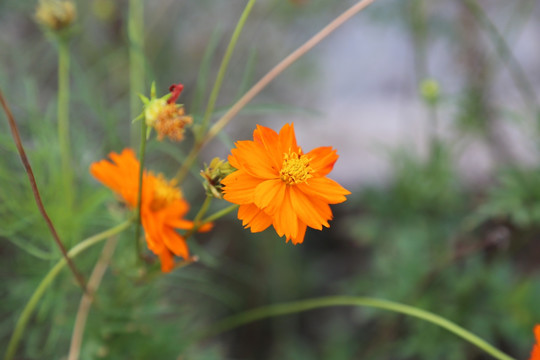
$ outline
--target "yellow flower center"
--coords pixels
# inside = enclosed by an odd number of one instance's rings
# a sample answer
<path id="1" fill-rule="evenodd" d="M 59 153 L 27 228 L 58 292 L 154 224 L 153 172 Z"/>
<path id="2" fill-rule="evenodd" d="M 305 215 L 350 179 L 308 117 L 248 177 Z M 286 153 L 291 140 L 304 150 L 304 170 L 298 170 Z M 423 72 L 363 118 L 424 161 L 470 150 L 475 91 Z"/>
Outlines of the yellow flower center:
<path id="1" fill-rule="evenodd" d="M 154 99 L 149 102 L 146 106 L 144 112 L 146 124 L 149 126 L 154 126 L 154 123 L 158 120 L 159 116 L 163 109 L 167 104 L 166 100 L 160 98 L 158 99 Z"/>
<path id="2" fill-rule="evenodd" d="M 167 181 L 160 173 L 156 178 L 152 201 L 149 207 L 154 211 L 158 211 L 166 207 L 174 201 L 182 199 L 182 194 L 181 190 L 175 187 L 175 181 Z"/>
<path id="3" fill-rule="evenodd" d="M 310 159 L 304 155 L 299 150 L 299 153 L 285 153 L 280 174 L 281 180 L 289 185 L 292 185 L 306 182 L 308 179 L 313 177 L 313 168 L 309 166 Z"/>
<path id="4" fill-rule="evenodd" d="M 176 104 L 172 103 L 163 106 L 157 116 L 157 118 L 153 125 L 158 135 L 158 140 L 162 140 L 166 136 L 174 141 L 181 141 L 184 136 L 184 128 L 192 123 L 192 117 L 185 114 L 184 108 Z"/>

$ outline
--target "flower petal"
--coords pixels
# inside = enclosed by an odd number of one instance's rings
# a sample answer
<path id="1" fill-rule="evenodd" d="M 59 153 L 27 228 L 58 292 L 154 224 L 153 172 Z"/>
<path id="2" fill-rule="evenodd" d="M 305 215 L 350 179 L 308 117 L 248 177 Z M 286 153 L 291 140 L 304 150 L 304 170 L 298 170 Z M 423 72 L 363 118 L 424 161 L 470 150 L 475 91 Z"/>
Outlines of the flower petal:
<path id="1" fill-rule="evenodd" d="M 295 135 L 294 130 L 294 123 L 290 124 L 285 124 L 280 131 L 279 135 L 278 146 L 279 151 L 283 154 L 291 152 L 298 153 L 299 148 L 297 144 Z"/>
<path id="2" fill-rule="evenodd" d="M 296 237 L 292 238 L 291 239 L 294 245 L 296 245 L 300 243 L 303 243 L 307 227 L 306 224 L 299 220 L 298 223 L 298 233 Z"/>
<path id="3" fill-rule="evenodd" d="M 292 206 L 289 194 L 290 190 L 287 186 L 285 193 L 282 204 L 279 209 L 273 217 L 273 225 L 277 232 L 279 236 L 285 235 L 287 239 L 297 237 L 298 233 L 298 218 Z"/>
<path id="4" fill-rule="evenodd" d="M 178 256 L 180 256 L 187 260 L 190 257 L 188 248 L 185 239 L 180 235 L 173 229 L 169 227 L 163 227 L 163 240 L 166 247 L 173 253 Z"/>
<path id="5" fill-rule="evenodd" d="M 314 170 L 314 176 L 318 177 L 327 175 L 333 169 L 334 165 L 338 158 L 337 151 L 329 147 L 319 147 L 312 150 L 305 155 L 310 159 L 310 165 Z"/>
<path id="6" fill-rule="evenodd" d="M 244 170 L 252 176 L 265 179 L 276 178 L 279 174 L 279 168 L 272 167 L 272 160 L 262 144 L 251 141 L 239 141 L 235 143 L 236 148 L 231 150 L 232 156 L 235 158 L 231 164 L 235 168 Z"/>
<path id="7" fill-rule="evenodd" d="M 253 134 L 254 141 L 259 143 L 263 145 L 270 159 L 272 168 L 278 172 L 282 165 L 283 159 L 283 153 L 279 150 L 278 145 L 279 136 L 275 131 L 267 127 L 257 125 L 257 127 Z"/>
<path id="8" fill-rule="evenodd" d="M 162 272 L 167 273 L 171 271 L 174 267 L 174 259 L 173 255 L 169 251 L 165 249 L 164 251 L 158 254 L 161 264 L 161 270 Z"/>
<path id="9" fill-rule="evenodd" d="M 274 179 L 261 182 L 255 189 L 254 198 L 254 202 L 256 206 L 264 211 L 271 216 L 274 215 L 281 205 L 285 192 L 287 185 L 283 183 L 282 179 Z"/>
<path id="10" fill-rule="evenodd" d="M 251 228 L 251 232 L 260 232 L 264 230 L 269 227 L 272 223 L 272 218 L 265 213 L 264 211 L 260 210 L 257 206 L 253 204 L 247 205 L 240 205 L 238 212 L 238 217 L 246 228 Z"/>
<path id="11" fill-rule="evenodd" d="M 350 192 L 334 181 L 325 177 L 315 177 L 310 179 L 305 183 L 298 184 L 296 185 L 303 193 L 309 197 L 314 197 L 322 199 L 330 204 L 335 204 L 340 203 L 345 201 L 346 199 L 345 195 L 349 195 Z"/>
<path id="12" fill-rule="evenodd" d="M 329 228 L 328 220 L 331 220 L 332 216 L 331 210 L 327 204 L 318 198 L 308 198 L 301 190 L 292 187 L 290 192 L 291 204 L 300 220 L 308 226 L 318 230 L 322 230 L 322 225 Z"/>
<path id="13" fill-rule="evenodd" d="M 255 188 L 262 180 L 254 177 L 250 175 L 243 170 L 237 170 L 223 179 L 221 183 L 224 185 L 224 199 L 235 204 L 244 204 L 253 203 Z"/>

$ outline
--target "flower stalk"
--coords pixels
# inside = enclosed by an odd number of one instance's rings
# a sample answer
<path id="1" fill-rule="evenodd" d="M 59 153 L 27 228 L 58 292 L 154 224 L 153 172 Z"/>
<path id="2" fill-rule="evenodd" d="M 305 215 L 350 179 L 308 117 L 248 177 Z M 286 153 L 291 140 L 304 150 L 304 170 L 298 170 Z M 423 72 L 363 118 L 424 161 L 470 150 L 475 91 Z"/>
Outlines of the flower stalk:
<path id="1" fill-rule="evenodd" d="M 435 314 L 418 308 L 395 302 L 380 299 L 365 297 L 339 296 L 331 296 L 266 306 L 247 311 L 224 319 L 212 326 L 207 330 L 199 333 L 194 340 L 199 341 L 233 329 L 237 327 L 263 319 L 297 313 L 320 308 L 340 306 L 355 306 L 376 308 L 406 315 L 426 321 L 445 329 L 451 332 L 481 349 L 495 358 L 501 360 L 516 360 L 502 352 L 481 338 L 447 319 Z"/>
<path id="2" fill-rule="evenodd" d="M 69 40 L 67 37 L 57 36 L 58 50 L 58 93 L 57 116 L 58 137 L 61 159 L 61 166 L 63 186 L 63 192 L 67 211 L 72 208 L 74 200 L 74 194 L 73 171 L 71 161 L 71 147 L 69 125 L 69 113 L 70 83 L 69 79 L 70 65 Z"/>
<path id="3" fill-rule="evenodd" d="M 304 55 L 316 45 L 338 28 L 355 15 L 364 9 L 376 0 L 361 0 L 352 6 L 347 10 L 336 18 L 325 27 L 306 42 L 294 51 L 279 63 L 265 75 L 232 106 L 208 131 L 204 137 L 199 141 L 197 141 L 186 158 L 175 178 L 180 183 L 183 181 L 189 170 L 197 158 L 199 153 L 203 147 L 215 137 L 238 113 L 242 109 L 273 80 L 286 69 Z"/>
<path id="4" fill-rule="evenodd" d="M 129 99 L 130 103 L 130 118 L 134 119 L 141 113 L 141 106 L 139 97 L 145 90 L 145 62 L 143 50 L 144 46 L 144 5 L 142 0 L 129 0 L 128 21 L 129 53 L 129 63 L 130 95 Z M 132 127 L 131 140 L 132 146 L 136 147 L 138 140 L 138 132 L 136 127 Z"/>
<path id="5" fill-rule="evenodd" d="M 140 149 L 139 150 L 139 161 L 140 165 L 138 177 L 138 181 L 137 208 L 137 216 L 135 236 L 135 242 L 137 258 L 140 259 L 142 256 L 142 252 L 140 239 L 141 231 L 141 209 L 142 203 L 143 181 L 144 168 L 145 156 L 147 137 L 147 129 L 146 120 L 141 121 Z"/>
<path id="6" fill-rule="evenodd" d="M 13 138 L 29 180 L 33 193 L 36 204 L 49 229 L 54 240 L 61 252 L 70 269 L 74 275 L 78 283 L 83 291 L 86 292 L 86 285 L 83 276 L 80 274 L 75 265 L 68 255 L 64 245 L 59 236 L 54 225 L 49 217 L 47 212 L 43 204 L 29 160 L 26 155 L 20 136 L 16 122 L 14 117 L 0 89 L 0 102 L 8 120 Z"/>
<path id="7" fill-rule="evenodd" d="M 200 141 L 204 135 L 208 127 L 210 119 L 214 110 L 218 95 L 229 64 L 230 60 L 239 37 L 250 13 L 256 1 L 257 0 L 250 0 L 246 5 L 232 35 L 219 68 L 217 76 L 212 90 L 210 96 L 204 115 L 200 129 L 197 134 L 197 141 Z"/>
<path id="8" fill-rule="evenodd" d="M 27 303 L 18 319 L 7 348 L 4 358 L 4 360 L 11 360 L 15 355 L 19 343 L 28 322 L 39 301 L 45 292 L 50 286 L 67 262 L 65 258 L 61 258 L 47 274 L 40 283 Z M 67 254 L 70 261 L 88 248 L 106 239 L 123 231 L 128 228 L 132 221 L 131 219 L 114 227 L 86 239 L 81 242 L 72 248 Z"/>

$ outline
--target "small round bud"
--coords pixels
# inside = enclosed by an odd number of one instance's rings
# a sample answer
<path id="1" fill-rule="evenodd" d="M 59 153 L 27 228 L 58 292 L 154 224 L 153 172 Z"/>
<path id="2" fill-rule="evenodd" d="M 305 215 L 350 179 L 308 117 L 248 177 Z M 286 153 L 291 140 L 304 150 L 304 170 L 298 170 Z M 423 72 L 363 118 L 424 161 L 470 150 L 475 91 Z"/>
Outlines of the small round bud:
<path id="1" fill-rule="evenodd" d="M 226 161 L 216 157 L 210 162 L 210 166 L 205 164 L 205 169 L 201 171 L 201 176 L 205 179 L 204 185 L 207 195 L 217 198 L 222 199 L 222 186 L 221 181 L 227 176 L 237 170 Z"/>
<path id="2" fill-rule="evenodd" d="M 440 93 L 439 83 L 433 79 L 426 79 L 421 82 L 420 87 L 420 91 L 421 95 L 425 101 L 431 105 L 433 105 L 437 103 L 439 99 Z"/>
<path id="3" fill-rule="evenodd" d="M 38 23 L 51 30 L 56 31 L 62 30 L 70 26 L 76 18 L 76 9 L 74 4 L 72 1 L 64 0 L 41 0 L 39 3 L 35 14 L 35 18 Z"/>

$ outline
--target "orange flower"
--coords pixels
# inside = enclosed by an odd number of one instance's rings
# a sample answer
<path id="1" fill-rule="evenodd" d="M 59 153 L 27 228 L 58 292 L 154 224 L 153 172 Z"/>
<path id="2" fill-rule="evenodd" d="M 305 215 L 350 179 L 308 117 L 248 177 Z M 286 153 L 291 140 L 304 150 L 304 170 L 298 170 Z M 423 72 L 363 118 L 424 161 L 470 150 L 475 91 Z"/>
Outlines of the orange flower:
<path id="1" fill-rule="evenodd" d="M 302 243 L 307 226 L 321 230 L 323 225 L 329 227 L 328 220 L 332 220 L 332 213 L 329 205 L 344 202 L 349 192 L 336 182 L 325 177 L 332 169 L 338 157 L 337 152 L 330 147 L 319 147 L 305 154 L 296 142 L 293 125 L 285 124 L 279 134 L 269 128 L 258 125 L 253 135 L 254 141 L 239 141 L 235 143 L 236 147 L 228 158 L 230 164 L 238 170 L 223 179 L 224 191 L 224 199 L 239 205 L 238 218 L 243 221 L 243 225 L 250 228 L 252 232 L 261 232 L 272 224 L 279 236 L 285 235 L 287 241 L 292 240 L 293 244 Z"/>
<path id="2" fill-rule="evenodd" d="M 173 254 L 190 260 L 189 251 L 185 239 L 174 229 L 193 229 L 193 222 L 183 219 L 189 208 L 189 204 L 184 200 L 180 189 L 171 181 L 167 181 L 161 174 L 155 175 L 151 172 L 144 171 L 141 208 L 141 222 L 145 231 L 148 248 L 160 258 L 162 272 L 172 271 L 174 264 Z M 113 153 L 108 154 L 112 161 L 103 160 L 93 163 L 90 168 L 91 174 L 105 185 L 120 195 L 130 208 L 135 209 L 137 205 L 140 164 L 132 149 L 124 149 L 121 154 Z M 201 227 L 199 231 L 208 231 L 211 227 L 210 223 L 208 225 Z"/>
<path id="3" fill-rule="evenodd" d="M 540 360 L 540 325 L 536 325 L 534 329 L 535 339 L 536 337 L 536 343 L 533 347 L 531 354 L 530 360 Z"/>

